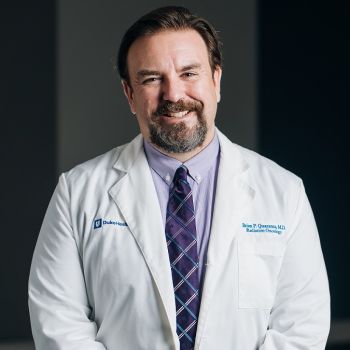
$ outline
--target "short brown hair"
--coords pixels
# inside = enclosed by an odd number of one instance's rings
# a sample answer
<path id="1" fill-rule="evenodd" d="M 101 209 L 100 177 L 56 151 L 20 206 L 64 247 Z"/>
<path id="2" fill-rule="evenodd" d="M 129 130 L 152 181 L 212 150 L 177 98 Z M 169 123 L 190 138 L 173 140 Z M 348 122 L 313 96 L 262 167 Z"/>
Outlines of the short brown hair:
<path id="1" fill-rule="evenodd" d="M 218 34 L 212 25 L 206 20 L 198 16 L 191 13 L 187 8 L 175 6 L 168 6 L 155 9 L 143 16 L 132 25 L 123 36 L 119 49 L 117 60 L 117 67 L 121 78 L 129 83 L 129 77 L 127 63 L 127 57 L 129 49 L 136 40 L 141 37 L 154 34 L 161 31 L 168 30 L 186 30 L 191 29 L 196 31 L 201 35 L 207 47 L 210 65 L 213 73 L 217 66 L 222 67 L 222 60 L 221 43 Z"/>

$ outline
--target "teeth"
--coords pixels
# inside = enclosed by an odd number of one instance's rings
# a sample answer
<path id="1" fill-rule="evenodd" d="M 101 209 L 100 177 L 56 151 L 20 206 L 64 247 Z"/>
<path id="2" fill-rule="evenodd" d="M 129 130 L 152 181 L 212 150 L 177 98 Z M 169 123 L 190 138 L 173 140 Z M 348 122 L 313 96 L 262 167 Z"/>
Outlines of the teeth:
<path id="1" fill-rule="evenodd" d="M 168 116 L 177 118 L 181 118 L 185 116 L 189 111 L 181 111 L 183 112 L 167 113 Z"/>

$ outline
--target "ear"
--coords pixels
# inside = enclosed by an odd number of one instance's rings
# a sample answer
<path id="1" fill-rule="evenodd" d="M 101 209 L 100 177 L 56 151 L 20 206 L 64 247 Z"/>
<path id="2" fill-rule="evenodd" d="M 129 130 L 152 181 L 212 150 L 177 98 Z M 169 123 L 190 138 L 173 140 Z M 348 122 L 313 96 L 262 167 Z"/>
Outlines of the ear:
<path id="1" fill-rule="evenodd" d="M 121 82 L 122 84 L 124 93 L 128 101 L 130 109 L 132 114 L 136 114 L 134 103 L 133 95 L 133 91 L 132 88 L 126 80 L 122 80 Z"/>
<path id="2" fill-rule="evenodd" d="M 221 97 L 220 90 L 221 82 L 222 70 L 220 66 L 217 66 L 214 72 L 213 77 L 215 89 L 216 90 L 217 102 L 220 102 Z"/>

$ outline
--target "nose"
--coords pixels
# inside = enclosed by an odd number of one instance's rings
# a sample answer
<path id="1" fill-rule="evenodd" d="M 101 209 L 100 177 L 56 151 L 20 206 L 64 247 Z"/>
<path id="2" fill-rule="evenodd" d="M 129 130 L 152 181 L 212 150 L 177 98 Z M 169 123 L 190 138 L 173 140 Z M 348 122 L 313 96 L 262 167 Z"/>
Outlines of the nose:
<path id="1" fill-rule="evenodd" d="M 166 79 L 164 79 L 162 86 L 162 99 L 170 102 L 177 102 L 184 97 L 184 85 L 180 78 L 178 77 L 170 77 Z"/>

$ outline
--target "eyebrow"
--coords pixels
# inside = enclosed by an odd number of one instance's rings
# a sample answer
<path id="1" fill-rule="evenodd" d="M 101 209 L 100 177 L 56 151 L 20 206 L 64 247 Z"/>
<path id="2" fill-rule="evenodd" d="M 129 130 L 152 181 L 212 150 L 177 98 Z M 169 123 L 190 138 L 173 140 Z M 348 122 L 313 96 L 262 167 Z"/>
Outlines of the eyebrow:
<path id="1" fill-rule="evenodd" d="M 155 70 L 142 69 L 136 73 L 136 77 L 139 79 L 140 79 L 147 76 L 160 76 L 161 74 L 159 71 Z M 178 71 L 183 72 L 190 70 L 200 68 L 201 66 L 201 65 L 196 63 L 194 64 L 190 64 L 183 67 Z"/>
<path id="2" fill-rule="evenodd" d="M 147 76 L 154 75 L 158 76 L 161 75 L 159 71 L 151 70 L 143 69 L 145 70 L 141 70 L 136 73 L 137 78 L 141 78 Z"/>
<path id="3" fill-rule="evenodd" d="M 182 72 L 190 70 L 197 69 L 201 68 L 201 64 L 197 63 L 193 63 L 195 64 L 192 64 L 185 66 L 180 69 L 180 72 Z"/>

